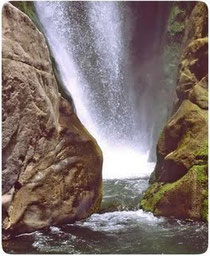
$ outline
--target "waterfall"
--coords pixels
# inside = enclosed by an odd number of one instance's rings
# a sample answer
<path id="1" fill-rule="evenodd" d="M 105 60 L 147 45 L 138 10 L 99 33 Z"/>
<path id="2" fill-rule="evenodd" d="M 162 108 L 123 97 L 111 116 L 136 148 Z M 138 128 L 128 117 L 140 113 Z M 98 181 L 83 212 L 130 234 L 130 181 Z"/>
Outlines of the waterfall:
<path id="1" fill-rule="evenodd" d="M 194 3 L 178 1 L 174 4 L 168 1 L 58 1 L 33 1 L 43 31 L 56 64 L 56 74 L 61 86 L 66 86 L 60 90 L 71 94 L 77 115 L 83 124 L 95 138 L 103 151 L 103 197 L 100 209 L 96 213 L 93 206 L 88 211 L 88 202 L 92 195 L 92 187 L 85 186 L 82 192 L 76 185 L 71 188 L 79 189 L 77 197 L 67 198 L 72 190 L 61 189 L 55 178 L 56 193 L 67 194 L 65 200 L 60 206 L 63 211 L 68 207 L 76 213 L 75 222 L 69 222 L 67 214 L 63 213 L 64 218 L 56 218 L 55 214 L 48 221 L 45 212 L 50 211 L 54 206 L 47 202 L 54 196 L 48 188 L 52 196 L 44 195 L 31 203 L 22 217 L 21 203 L 14 198 L 18 207 L 16 216 L 9 212 L 14 203 L 13 201 L 8 210 L 9 217 L 4 209 L 3 214 L 6 218 L 11 217 L 10 222 L 21 216 L 20 222 L 14 230 L 4 230 L 2 244 L 5 253 L 18 254 L 144 254 L 202 254 L 208 249 L 208 223 L 190 219 L 178 219 L 168 215 L 184 215 L 185 211 L 178 212 L 171 201 L 167 206 L 167 200 L 175 199 L 180 201 L 181 206 L 190 205 L 187 199 L 191 192 L 187 185 L 183 190 L 183 179 L 165 187 L 157 187 L 156 196 L 149 201 L 144 200 L 150 174 L 154 167 L 154 163 L 148 163 L 148 150 L 155 149 L 157 139 L 167 117 L 168 109 L 172 107 L 172 95 L 175 89 L 176 70 L 180 61 L 181 38 L 166 35 L 170 32 L 167 25 L 172 21 L 173 32 L 179 29 L 179 20 L 182 28 L 184 21 L 193 19 L 194 23 L 202 21 L 201 28 L 206 29 L 206 24 L 200 14 L 200 3 L 193 8 Z M 149 207 L 150 202 L 155 203 L 159 196 L 161 200 L 160 210 L 165 208 L 166 217 L 154 216 L 152 212 L 143 211 L 139 206 L 144 204 Z M 205 199 L 200 213 L 193 210 L 202 203 L 197 196 L 198 185 L 193 196 L 196 200 L 191 210 L 195 218 L 206 214 L 205 207 Z M 21 233 L 21 229 L 28 221 L 36 229 L 36 223 L 40 227 L 43 221 L 51 226 L 28 233 Z M 22 188 L 15 189 L 14 197 L 25 194 L 30 187 L 29 183 Z M 206 198 L 204 175 L 199 175 L 202 197 Z M 27 9 L 26 13 L 30 13 L 31 5 L 24 2 L 15 2 L 19 8 Z M 79 218 L 88 214 L 92 215 L 79 221 Z M 167 196 L 161 198 L 164 188 Z M 24 17 L 17 12 L 14 12 L 19 18 Z M 8 24 L 4 24 L 4 30 L 9 29 Z M 161 214 L 156 207 L 155 214 Z M 197 183 L 192 179 L 193 187 Z M 169 12 L 173 18 L 168 19 Z M 37 190 L 34 186 L 33 194 Z M 189 176 L 189 185 L 192 177 Z"/>
<path id="2" fill-rule="evenodd" d="M 103 174 L 103 178 L 119 178 L 148 176 L 155 164 L 147 163 L 148 151 L 148 147 L 142 139 L 145 135 L 145 131 L 141 129 L 136 117 L 136 111 L 133 88 L 134 80 L 131 73 L 130 51 L 132 24 L 131 15 L 129 6 L 122 2 L 54 2 L 47 2 L 37 1 L 35 5 L 38 16 L 42 25 L 49 44 L 58 66 L 63 82 L 65 86 L 72 96 L 78 116 L 84 125 L 96 139 L 102 149 L 104 157 Z"/>

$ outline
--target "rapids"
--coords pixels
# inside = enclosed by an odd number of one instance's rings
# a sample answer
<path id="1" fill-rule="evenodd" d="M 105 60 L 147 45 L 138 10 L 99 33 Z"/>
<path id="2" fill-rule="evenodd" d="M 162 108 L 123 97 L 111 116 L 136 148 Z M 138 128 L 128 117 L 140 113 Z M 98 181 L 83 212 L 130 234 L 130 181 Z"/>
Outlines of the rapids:
<path id="1" fill-rule="evenodd" d="M 101 212 L 93 215 L 87 219 L 82 221 L 75 222 L 77 223 L 58 226 L 52 226 L 46 229 L 27 234 L 22 234 L 7 242 L 4 246 L 6 252 L 12 253 L 43 254 L 47 253 L 54 254 L 136 254 L 141 254 L 145 253 L 154 254 L 170 253 L 175 254 L 196 254 L 204 252 L 207 248 L 208 244 L 208 228 L 207 224 L 200 222 L 190 222 L 153 216 L 153 214 L 144 212 L 139 208 L 139 201 L 142 194 L 148 185 L 148 178 L 139 178 L 137 179 L 125 179 L 121 180 L 117 179 L 108 180 L 104 180 L 104 194 Z"/>

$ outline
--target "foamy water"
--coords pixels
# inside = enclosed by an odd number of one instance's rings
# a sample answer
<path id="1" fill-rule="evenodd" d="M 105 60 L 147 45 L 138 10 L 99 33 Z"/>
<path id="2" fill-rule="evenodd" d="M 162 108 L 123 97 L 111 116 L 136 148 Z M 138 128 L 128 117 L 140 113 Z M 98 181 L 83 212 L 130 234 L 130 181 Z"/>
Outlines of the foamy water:
<path id="1" fill-rule="evenodd" d="M 189 222 L 161 217 L 156 217 L 151 213 L 145 212 L 139 208 L 140 199 L 148 184 L 148 179 L 107 179 L 104 182 L 104 195 L 102 205 L 104 212 L 100 213 L 94 214 L 85 220 L 78 221 L 72 224 L 68 224 L 57 226 L 52 226 L 46 229 L 27 234 L 22 234 L 7 243 L 7 252 L 11 253 L 32 254 L 46 254 L 48 253 L 59 254 L 143 254 L 147 253 L 154 254 L 170 253 L 175 254 L 190 254 L 201 253 L 205 251 L 208 245 L 208 227 L 206 223 L 198 222 Z"/>
<path id="2" fill-rule="evenodd" d="M 159 223 L 164 222 L 164 218 L 159 218 L 155 217 L 152 213 L 147 213 L 140 209 L 141 210 L 133 211 L 121 211 L 109 212 L 102 214 L 94 214 L 84 222 L 77 222 L 76 225 L 84 227 L 87 227 L 94 231 L 109 232 L 117 232 L 119 233 L 126 229 L 129 224 L 130 228 L 134 227 L 137 225 L 146 223 L 152 226 L 158 225 Z"/>
<path id="3" fill-rule="evenodd" d="M 151 162 L 153 163 L 148 162 L 148 152 L 146 153 L 145 154 L 132 148 L 133 147 L 125 147 L 121 146 L 115 147 L 108 147 L 103 145 L 102 148 L 104 157 L 103 168 L 103 178 L 106 179 L 114 179 L 119 178 L 117 179 L 136 178 L 142 178 L 149 177 L 151 173 L 154 169 L 155 163 Z"/>

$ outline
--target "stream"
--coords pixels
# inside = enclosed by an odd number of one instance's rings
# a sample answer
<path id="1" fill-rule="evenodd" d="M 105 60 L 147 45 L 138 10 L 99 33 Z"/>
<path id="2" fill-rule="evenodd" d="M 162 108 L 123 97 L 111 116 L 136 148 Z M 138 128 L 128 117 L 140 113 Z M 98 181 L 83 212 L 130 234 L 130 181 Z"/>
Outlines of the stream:
<path id="1" fill-rule="evenodd" d="M 207 223 L 186 221 L 161 217 L 156 217 L 151 213 L 147 213 L 139 209 L 139 201 L 143 192 L 148 187 L 148 177 L 146 178 L 124 179 L 108 179 L 104 180 L 104 194 L 102 206 L 102 213 L 94 214 L 85 220 L 75 222 L 77 223 L 58 226 L 54 226 L 28 234 L 22 234 L 4 243 L 4 248 L 6 252 L 20 254 L 24 253 L 45 254 L 47 253 L 52 254 L 142 254 L 146 253 L 153 254 L 198 254 L 202 253 L 207 249 L 208 243 L 208 228 Z"/>

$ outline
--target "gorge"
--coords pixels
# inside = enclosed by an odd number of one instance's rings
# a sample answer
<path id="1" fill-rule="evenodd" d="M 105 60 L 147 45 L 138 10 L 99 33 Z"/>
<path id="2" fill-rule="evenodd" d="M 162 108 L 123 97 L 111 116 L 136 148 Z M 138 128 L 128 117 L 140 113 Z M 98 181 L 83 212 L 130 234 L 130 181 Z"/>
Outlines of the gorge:
<path id="1" fill-rule="evenodd" d="M 11 253 L 183 253 L 203 253 L 207 248 L 208 241 L 207 212 L 208 180 L 207 171 L 208 157 L 207 142 L 208 138 L 207 113 L 208 108 L 207 83 L 207 9 L 204 3 L 188 2 L 126 2 L 39 1 L 35 2 L 14 2 L 3 7 L 3 167 L 3 196 L 12 193 L 11 203 L 5 209 L 4 232 L 10 239 L 4 241 L 4 251 Z M 184 184 L 197 189 L 180 190 L 180 180 L 184 180 Z M 102 196 L 102 176 L 103 178 L 103 199 Z M 14 232 L 15 236 L 10 237 L 10 232 Z M 156 165 L 156 147 L 158 140 Z"/>

